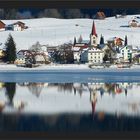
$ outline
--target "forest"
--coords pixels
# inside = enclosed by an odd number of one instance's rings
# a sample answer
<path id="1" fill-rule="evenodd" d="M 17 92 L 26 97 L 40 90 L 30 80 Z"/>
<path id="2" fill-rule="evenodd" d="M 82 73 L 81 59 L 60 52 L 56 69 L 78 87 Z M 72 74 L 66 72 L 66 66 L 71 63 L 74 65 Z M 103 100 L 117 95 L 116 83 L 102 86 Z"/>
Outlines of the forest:
<path id="1" fill-rule="evenodd" d="M 96 16 L 96 13 L 100 11 L 104 13 L 106 17 L 115 16 L 117 14 L 127 15 L 136 14 L 140 14 L 140 9 L 113 9 L 115 8 L 109 9 L 101 9 L 97 8 L 91 9 L 38 9 L 33 8 L 27 9 L 22 8 L 24 9 L 0 9 L 0 18 L 1 20 L 10 19 L 22 19 L 39 18 L 47 17 L 50 18 L 60 18 L 64 19 L 79 18 L 93 18 L 93 20 Z"/>

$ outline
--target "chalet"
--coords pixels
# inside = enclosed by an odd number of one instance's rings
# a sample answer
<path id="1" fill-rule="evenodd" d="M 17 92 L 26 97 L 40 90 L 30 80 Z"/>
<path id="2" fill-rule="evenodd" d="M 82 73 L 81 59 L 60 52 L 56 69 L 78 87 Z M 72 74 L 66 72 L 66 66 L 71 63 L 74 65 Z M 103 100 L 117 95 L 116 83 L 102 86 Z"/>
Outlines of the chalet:
<path id="1" fill-rule="evenodd" d="M 95 16 L 96 19 L 105 19 L 106 17 L 104 12 L 97 12 Z"/>
<path id="2" fill-rule="evenodd" d="M 5 27 L 5 23 L 0 20 L 0 29 L 4 29 Z"/>
<path id="3" fill-rule="evenodd" d="M 35 63 L 38 64 L 49 64 L 50 63 L 49 56 L 44 53 L 38 53 L 34 54 Z"/>
<path id="4" fill-rule="evenodd" d="M 122 38 L 118 37 L 113 37 L 107 40 L 108 45 L 112 47 L 117 46 L 122 46 L 124 41 Z"/>
<path id="5" fill-rule="evenodd" d="M 5 26 L 5 30 L 18 31 L 23 31 L 23 30 L 28 28 L 28 27 L 24 25 L 26 24 L 20 21 L 18 21 L 12 24 L 7 25 Z"/>
<path id="6" fill-rule="evenodd" d="M 23 30 L 28 28 L 28 27 L 24 25 L 26 24 L 20 21 L 16 21 L 18 22 L 13 23 L 14 29 L 14 31 L 23 31 Z"/>
<path id="7" fill-rule="evenodd" d="M 28 59 L 33 60 L 33 55 L 34 53 L 28 50 L 20 50 L 17 54 L 17 59 L 15 60 L 15 64 L 25 64 L 27 60 Z"/>
<path id="8" fill-rule="evenodd" d="M 140 27 L 140 17 L 136 16 L 132 18 L 128 23 L 129 27 Z"/>

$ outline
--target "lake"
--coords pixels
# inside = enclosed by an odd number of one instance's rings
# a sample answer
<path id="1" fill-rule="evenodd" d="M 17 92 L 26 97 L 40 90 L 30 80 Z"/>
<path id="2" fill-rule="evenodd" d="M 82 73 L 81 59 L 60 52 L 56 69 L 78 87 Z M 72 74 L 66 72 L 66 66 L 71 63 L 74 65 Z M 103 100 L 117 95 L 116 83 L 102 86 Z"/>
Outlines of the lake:
<path id="1" fill-rule="evenodd" d="M 115 75 L 114 73 L 102 74 L 97 74 L 82 72 L 84 73 L 54 73 L 13 73 L 0 73 L 0 132 L 11 131 L 18 132 L 22 131 L 26 132 L 32 131 L 63 132 L 74 132 L 72 133 L 81 132 L 101 132 L 120 131 L 118 132 L 127 131 L 140 131 L 140 78 L 139 73 L 131 74 L 129 76 L 126 74 Z"/>

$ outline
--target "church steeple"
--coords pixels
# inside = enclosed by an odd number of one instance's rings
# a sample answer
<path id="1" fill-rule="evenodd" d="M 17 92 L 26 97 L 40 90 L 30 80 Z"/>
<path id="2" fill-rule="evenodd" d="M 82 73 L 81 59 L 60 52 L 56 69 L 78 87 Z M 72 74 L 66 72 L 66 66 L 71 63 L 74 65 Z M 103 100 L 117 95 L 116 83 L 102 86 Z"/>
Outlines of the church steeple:
<path id="1" fill-rule="evenodd" d="M 93 21 L 91 34 L 90 35 L 90 45 L 96 47 L 97 47 L 97 36 L 96 29 L 94 21 Z"/>
<path id="2" fill-rule="evenodd" d="M 93 22 L 91 35 L 95 35 L 97 38 L 97 35 L 95 25 L 94 20 Z"/>

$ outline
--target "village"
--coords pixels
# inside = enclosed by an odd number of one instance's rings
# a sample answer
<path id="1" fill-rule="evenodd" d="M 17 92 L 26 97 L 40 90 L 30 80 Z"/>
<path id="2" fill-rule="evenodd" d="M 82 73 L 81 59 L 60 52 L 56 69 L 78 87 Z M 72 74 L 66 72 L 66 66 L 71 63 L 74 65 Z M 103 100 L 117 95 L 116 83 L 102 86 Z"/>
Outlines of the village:
<path id="1" fill-rule="evenodd" d="M 15 65 L 21 67 L 37 67 L 41 65 L 56 64 L 86 64 L 91 68 L 101 68 L 110 67 L 114 65 L 118 68 L 129 68 L 134 65 L 139 65 L 140 63 L 140 48 L 135 46 L 128 44 L 129 37 L 128 39 L 127 34 L 122 38 L 118 36 L 114 36 L 105 42 L 103 34 L 99 35 L 96 31 L 96 26 L 94 20 L 91 29 L 89 40 L 84 40 L 81 34 L 79 38 L 73 37 L 73 42 L 70 42 L 66 43 L 56 46 L 47 45 L 43 45 L 38 41 L 34 44 L 28 49 L 22 49 L 17 51 L 19 52 L 16 52 L 16 58 L 14 62 Z M 5 31 L 23 31 L 29 28 L 26 24 L 20 21 L 15 22 L 7 25 L 1 21 L 0 22 L 0 29 L 2 29 Z M 140 17 L 136 16 L 128 23 L 130 27 L 139 27 L 138 21 Z M 5 55 L 5 50 L 1 48 L 0 51 L 0 57 L 2 63 Z"/>

